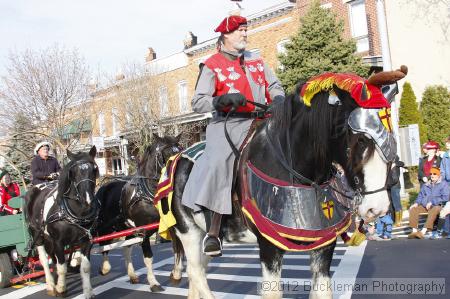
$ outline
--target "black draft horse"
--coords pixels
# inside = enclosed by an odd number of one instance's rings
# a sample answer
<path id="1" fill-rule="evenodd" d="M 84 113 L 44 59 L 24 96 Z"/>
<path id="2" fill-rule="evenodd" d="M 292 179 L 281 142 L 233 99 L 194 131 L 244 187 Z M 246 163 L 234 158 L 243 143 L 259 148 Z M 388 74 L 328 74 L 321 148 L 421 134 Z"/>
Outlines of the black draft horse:
<path id="1" fill-rule="evenodd" d="M 83 291 L 85 298 L 94 298 L 90 278 L 90 250 L 92 246 L 90 242 L 92 228 L 95 224 L 99 209 L 98 202 L 94 199 L 96 180 L 99 173 L 94 159 L 96 155 L 96 149 L 94 145 L 88 153 L 80 153 L 74 154 L 67 150 L 67 156 L 70 161 L 64 167 L 60 175 L 58 184 L 44 188 L 39 185 L 33 187 L 25 196 L 25 214 L 33 244 L 37 247 L 40 261 L 44 269 L 47 287 L 47 294 L 51 296 L 66 295 L 66 278 L 67 268 L 64 251 L 66 246 L 80 246 L 81 256 L 80 274 L 82 279 Z M 47 256 L 47 252 L 56 264 L 57 276 L 57 285 L 50 271 Z"/>
<path id="2" fill-rule="evenodd" d="M 299 96 L 300 86 L 295 93 L 287 97 L 284 103 L 274 108 L 272 117 L 263 121 L 256 129 L 254 136 L 247 147 L 247 160 L 270 177 L 291 182 L 291 173 L 280 161 L 279 156 L 291 157 L 291 167 L 298 173 L 318 184 L 324 183 L 331 178 L 332 162 L 336 162 L 343 166 L 347 178 L 352 188 L 360 191 L 362 196 L 358 209 L 362 218 L 368 221 L 387 211 L 389 204 L 388 195 L 384 187 L 387 175 L 388 163 L 383 160 L 373 141 L 364 135 L 351 130 L 347 124 L 350 113 L 358 107 L 350 93 L 334 85 L 332 89 L 339 100 L 329 103 L 330 90 L 323 90 L 314 95 L 310 108 L 304 104 Z M 195 213 L 181 204 L 182 193 L 193 165 L 189 160 L 181 159 L 178 163 L 176 172 L 172 207 L 177 223 L 173 228 L 181 241 L 186 255 L 189 284 L 188 298 L 215 298 L 209 288 L 205 273 L 209 258 L 202 253 L 201 242 L 205 233 L 204 229 L 205 217 L 202 212 Z M 323 284 L 331 283 L 329 272 L 336 241 L 329 245 L 310 251 L 310 260 L 313 282 L 310 298 L 331 298 L 332 294 L 327 288 L 319 287 Z M 249 221 L 248 226 L 256 236 L 260 251 L 263 281 L 271 282 L 270 286 L 278 286 L 280 281 L 284 251 L 280 249 L 265 239 Z M 262 290 L 262 298 L 282 298 L 282 288 L 275 287 L 270 290 Z M 233 190 L 241 201 L 243 195 L 239 186 Z M 295 177 L 293 183 L 303 183 Z M 379 189 L 376 193 L 368 192 Z M 273 143 L 269 144 L 269 138 Z"/>
<path id="3" fill-rule="evenodd" d="M 158 211 L 153 202 L 155 193 L 161 170 L 165 165 L 166 161 L 172 156 L 178 153 L 181 149 L 179 142 L 181 135 L 174 137 L 169 136 L 161 137 L 154 135 L 154 142 L 145 151 L 141 159 L 139 159 L 137 173 L 126 180 L 118 180 L 112 181 L 99 188 L 96 197 L 102 206 L 99 217 L 98 235 L 104 235 L 119 231 L 152 223 L 159 222 L 160 217 Z M 157 230 L 149 230 L 144 233 L 141 245 L 144 258 L 144 262 L 147 268 L 147 279 L 152 292 L 159 292 L 163 290 L 153 273 L 152 265 L 153 259 L 153 254 L 150 243 L 150 238 Z M 135 273 L 131 257 L 131 246 L 124 246 L 123 250 L 127 272 L 131 283 L 139 283 L 139 278 Z M 171 274 L 171 278 L 174 283 L 181 280 L 182 266 L 182 261 L 181 254 L 175 254 L 175 264 Z M 108 258 L 108 250 L 103 253 L 103 262 L 100 270 L 100 274 L 104 275 L 108 274 L 111 268 Z M 110 244 L 113 241 L 101 242 L 100 245 Z M 133 238 L 131 236 L 126 239 Z"/>

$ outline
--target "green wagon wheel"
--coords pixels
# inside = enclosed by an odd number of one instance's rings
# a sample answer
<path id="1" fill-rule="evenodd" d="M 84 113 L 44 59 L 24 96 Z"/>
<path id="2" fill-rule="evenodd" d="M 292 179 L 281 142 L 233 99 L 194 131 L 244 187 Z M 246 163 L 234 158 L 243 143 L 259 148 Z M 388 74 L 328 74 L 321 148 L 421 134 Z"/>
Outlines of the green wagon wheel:
<path id="1" fill-rule="evenodd" d="M 13 276 L 13 270 L 12 268 L 10 259 L 7 253 L 1 253 L 0 256 L 0 288 L 4 288 L 10 286 L 10 280 Z"/>

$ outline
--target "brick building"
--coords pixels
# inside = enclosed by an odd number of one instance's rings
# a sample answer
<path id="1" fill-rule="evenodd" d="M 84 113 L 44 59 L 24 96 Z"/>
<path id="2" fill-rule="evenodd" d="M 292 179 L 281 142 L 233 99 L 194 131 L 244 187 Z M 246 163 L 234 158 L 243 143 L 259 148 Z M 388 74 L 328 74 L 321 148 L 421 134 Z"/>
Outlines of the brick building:
<path id="1" fill-rule="evenodd" d="M 158 118 L 158 123 L 155 127 L 155 131 L 177 133 L 183 131 L 183 125 L 195 123 L 203 121 L 202 126 L 198 126 L 196 131 L 190 138 L 190 142 L 200 140 L 204 134 L 204 124 L 209 115 L 200 115 L 192 112 L 190 103 L 198 74 L 198 66 L 216 51 L 215 46 L 217 38 L 199 42 L 193 33 L 189 32 L 185 40 L 185 49 L 170 56 L 159 58 L 153 49 L 149 48 L 145 58 L 145 65 L 147 76 L 139 79 L 152 85 L 154 94 L 149 100 L 151 107 L 155 110 L 153 116 Z M 104 167 L 103 174 L 117 174 L 126 173 L 127 147 L 127 137 L 132 131 L 118 125 L 118 118 L 124 118 L 127 113 L 126 109 L 132 102 L 117 101 L 117 90 L 128 78 L 121 75 L 113 85 L 106 89 L 95 91 L 90 101 L 92 114 L 91 122 L 93 126 L 92 137 L 86 143 L 91 143 L 95 140 L 103 142 L 99 158 L 104 160 L 98 162 Z M 310 0 L 299 0 L 297 1 L 285 1 L 256 13 L 246 16 L 249 22 L 247 50 L 258 52 L 273 70 L 280 66 L 276 56 L 284 50 L 284 46 L 297 31 L 300 23 L 300 18 L 307 10 Z M 357 43 L 357 51 L 368 64 L 379 67 L 383 64 L 378 26 L 376 0 L 321 0 L 322 7 L 334 12 L 345 22 L 345 37 L 355 39 Z M 210 20 L 210 27 L 213 28 L 219 20 Z"/>

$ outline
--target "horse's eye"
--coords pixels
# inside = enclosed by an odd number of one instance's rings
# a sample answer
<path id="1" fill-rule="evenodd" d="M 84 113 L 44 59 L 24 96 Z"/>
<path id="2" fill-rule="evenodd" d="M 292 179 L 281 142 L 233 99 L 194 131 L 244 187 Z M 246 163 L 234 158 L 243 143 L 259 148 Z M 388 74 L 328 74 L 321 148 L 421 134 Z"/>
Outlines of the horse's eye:
<path id="1" fill-rule="evenodd" d="M 358 138 L 357 141 L 358 146 L 363 148 L 367 147 L 368 143 L 366 139 L 361 137 L 362 138 Z"/>

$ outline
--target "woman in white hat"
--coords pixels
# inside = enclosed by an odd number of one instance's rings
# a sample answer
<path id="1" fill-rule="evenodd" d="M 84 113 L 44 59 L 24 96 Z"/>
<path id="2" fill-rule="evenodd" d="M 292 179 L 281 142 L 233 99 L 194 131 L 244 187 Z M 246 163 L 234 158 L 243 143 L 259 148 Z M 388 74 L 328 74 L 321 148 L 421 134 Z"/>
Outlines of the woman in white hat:
<path id="1" fill-rule="evenodd" d="M 45 141 L 37 144 L 34 150 L 35 155 L 31 163 L 32 181 L 33 185 L 35 185 L 52 181 L 58 178 L 59 174 L 58 173 L 61 168 L 56 158 L 49 156 L 50 143 Z"/>

